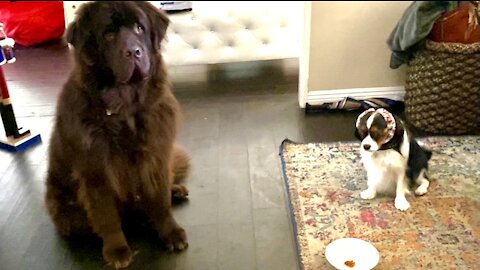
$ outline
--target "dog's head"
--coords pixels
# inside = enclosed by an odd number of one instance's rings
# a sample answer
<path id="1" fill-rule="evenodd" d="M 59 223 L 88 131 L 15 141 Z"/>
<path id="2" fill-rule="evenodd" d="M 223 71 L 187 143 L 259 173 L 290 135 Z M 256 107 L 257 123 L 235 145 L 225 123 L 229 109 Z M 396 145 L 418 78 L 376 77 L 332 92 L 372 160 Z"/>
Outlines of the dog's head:
<path id="1" fill-rule="evenodd" d="M 365 111 L 358 116 L 356 123 L 355 135 L 361 142 L 361 146 L 362 150 L 367 151 L 374 152 L 381 149 L 393 148 L 397 141 L 403 137 L 404 129 L 400 119 L 389 112 L 385 109 L 381 108 L 376 110 L 372 108 Z"/>
<path id="2" fill-rule="evenodd" d="M 75 21 L 68 26 L 66 33 L 66 39 L 75 49 L 76 62 L 86 70 L 94 71 L 107 84 L 126 84 L 140 82 L 151 76 L 157 62 L 156 57 L 160 54 L 161 44 L 170 21 L 163 12 L 147 2 L 106 2 L 95 2 L 84 4 L 77 14 Z"/>

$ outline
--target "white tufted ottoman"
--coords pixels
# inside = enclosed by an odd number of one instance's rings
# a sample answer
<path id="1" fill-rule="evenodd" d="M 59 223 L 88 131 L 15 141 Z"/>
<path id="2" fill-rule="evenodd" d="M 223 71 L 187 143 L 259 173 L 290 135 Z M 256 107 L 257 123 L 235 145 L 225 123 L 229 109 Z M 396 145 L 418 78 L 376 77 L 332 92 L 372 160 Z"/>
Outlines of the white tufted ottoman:
<path id="1" fill-rule="evenodd" d="M 163 48 L 165 60 L 168 65 L 208 64 L 294 58 L 299 58 L 303 21 L 303 2 L 290 2 L 216 1 L 192 1 L 192 11 L 183 13 L 169 14 L 171 22 Z M 66 25 L 73 20 L 75 11 L 84 1 L 64 1 Z M 156 6 L 160 8 L 160 1 L 149 1 Z"/>
<path id="2" fill-rule="evenodd" d="M 183 64 L 218 63 L 293 58 L 299 58 L 303 8 L 303 2 L 238 2 L 234 1 L 228 2 L 197 2 L 193 1 L 193 11 L 184 13 L 168 15 L 172 22 L 167 34 L 167 40 L 164 44 L 165 59 L 168 64 L 178 65 Z"/>

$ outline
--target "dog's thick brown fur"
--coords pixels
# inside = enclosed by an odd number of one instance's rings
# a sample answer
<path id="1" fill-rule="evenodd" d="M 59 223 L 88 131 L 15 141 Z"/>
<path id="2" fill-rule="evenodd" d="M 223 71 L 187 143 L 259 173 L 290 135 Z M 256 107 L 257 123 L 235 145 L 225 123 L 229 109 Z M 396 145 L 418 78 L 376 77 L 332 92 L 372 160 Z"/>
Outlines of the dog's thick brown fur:
<path id="1" fill-rule="evenodd" d="M 137 209 L 148 216 L 161 239 L 169 249 L 184 250 L 188 245 L 185 231 L 177 223 L 171 213 L 172 197 L 185 198 L 189 193 L 179 182 L 187 176 L 190 167 L 188 153 L 174 143 L 181 117 L 179 105 L 172 92 L 160 51 L 160 47 L 169 23 L 168 18 L 151 4 L 143 2 L 95 2 L 86 4 L 78 11 L 76 20 L 66 30 L 66 39 L 74 48 L 75 66 L 58 99 L 56 118 L 49 148 L 49 164 L 47 180 L 46 204 L 53 222 L 61 235 L 66 236 L 92 231 L 103 240 L 103 258 L 117 269 L 129 266 L 133 256 L 121 227 L 122 211 L 125 207 Z"/>

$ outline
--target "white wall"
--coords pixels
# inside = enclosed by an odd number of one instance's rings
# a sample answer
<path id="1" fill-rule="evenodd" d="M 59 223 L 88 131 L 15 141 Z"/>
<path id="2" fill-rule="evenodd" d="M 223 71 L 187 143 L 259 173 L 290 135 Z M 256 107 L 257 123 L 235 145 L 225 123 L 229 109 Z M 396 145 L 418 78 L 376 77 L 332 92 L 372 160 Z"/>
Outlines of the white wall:
<path id="1" fill-rule="evenodd" d="M 389 68 L 390 52 L 386 42 L 388 37 L 407 7 L 412 2 L 408 1 L 401 2 L 387 1 L 376 2 L 372 1 L 364 1 L 352 2 L 314 2 L 306 4 L 307 14 L 311 13 L 311 18 L 305 17 L 307 33 L 304 38 L 304 48 L 309 52 L 304 52 L 300 61 L 302 66 L 300 76 L 299 103 L 303 107 L 307 101 L 309 104 L 320 103 L 348 96 L 360 98 L 372 95 L 401 98 L 405 77 L 405 69 L 393 70 Z"/>

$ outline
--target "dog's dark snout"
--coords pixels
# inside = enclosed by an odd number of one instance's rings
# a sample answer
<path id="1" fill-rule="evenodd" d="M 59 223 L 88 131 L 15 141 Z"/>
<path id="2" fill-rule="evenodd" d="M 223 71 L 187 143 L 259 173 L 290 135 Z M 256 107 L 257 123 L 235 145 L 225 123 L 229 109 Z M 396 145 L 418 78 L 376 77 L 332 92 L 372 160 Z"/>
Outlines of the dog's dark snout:
<path id="1" fill-rule="evenodd" d="M 129 57 L 133 56 L 137 58 L 138 58 L 142 57 L 143 53 L 143 49 L 138 46 L 133 46 L 124 51 L 126 52 L 123 54 L 127 57 Z"/>
<path id="2" fill-rule="evenodd" d="M 370 150 L 371 146 L 370 144 L 364 144 L 363 148 L 366 150 Z"/>

